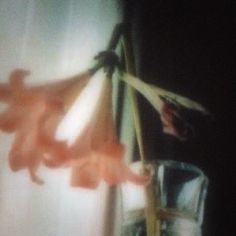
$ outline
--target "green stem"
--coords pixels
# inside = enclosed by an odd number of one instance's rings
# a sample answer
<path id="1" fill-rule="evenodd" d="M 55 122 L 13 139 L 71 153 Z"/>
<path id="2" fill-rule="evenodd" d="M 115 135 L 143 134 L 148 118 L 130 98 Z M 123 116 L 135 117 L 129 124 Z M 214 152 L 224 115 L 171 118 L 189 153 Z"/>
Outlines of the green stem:
<path id="1" fill-rule="evenodd" d="M 145 210 L 146 216 L 146 220 L 147 236 L 160 236 L 160 224 L 157 218 L 156 213 L 157 205 L 157 201 L 154 189 L 153 181 L 146 187 L 146 193 L 147 205 Z M 129 85 L 127 85 L 130 96 L 131 102 L 132 111 L 134 122 L 135 131 L 141 160 L 144 168 L 145 174 L 150 174 L 150 170 L 146 169 L 146 159 L 144 149 L 142 130 L 140 115 L 137 98 L 136 91 L 132 89 Z M 131 41 L 127 32 L 124 32 L 123 43 L 123 48 L 125 59 L 126 72 L 132 75 L 135 75 L 135 68 L 134 63 L 133 52 L 130 41 Z"/>
<path id="2" fill-rule="evenodd" d="M 116 48 L 120 39 L 121 35 L 123 36 L 122 44 L 122 48 L 124 53 L 125 61 L 125 70 L 128 74 L 135 75 L 135 70 L 133 50 L 132 47 L 128 32 L 125 29 L 123 24 L 120 24 L 115 27 L 111 39 L 108 45 L 107 50 L 113 52 Z M 157 220 L 156 212 L 158 200 L 155 194 L 153 180 L 146 188 L 147 205 L 145 210 L 146 214 L 147 236 L 160 236 L 160 224 Z M 146 160 L 143 141 L 142 129 L 138 104 L 136 93 L 136 91 L 128 85 L 128 91 L 130 96 L 134 125 L 137 140 L 140 156 L 141 161 L 143 165 L 145 174 L 150 174 L 150 170 L 146 167 Z M 105 66 L 104 61 L 100 61 L 102 62 L 98 63 L 94 70 L 96 70 L 101 67 Z M 108 69 L 108 76 L 112 76 L 113 72 L 113 68 Z"/>
<path id="3" fill-rule="evenodd" d="M 146 161 L 144 149 L 142 130 L 140 116 L 136 92 L 131 86 L 127 85 L 129 96 L 130 94 L 130 100 L 132 109 L 135 131 L 138 145 L 140 156 L 141 162 L 142 160 L 143 165 L 146 164 Z M 125 34 L 123 38 L 122 44 L 124 53 L 125 60 L 125 64 L 126 68 L 125 69 L 127 73 L 135 75 L 135 67 L 133 61 L 133 55 L 131 46 L 129 43 L 128 35 Z"/>

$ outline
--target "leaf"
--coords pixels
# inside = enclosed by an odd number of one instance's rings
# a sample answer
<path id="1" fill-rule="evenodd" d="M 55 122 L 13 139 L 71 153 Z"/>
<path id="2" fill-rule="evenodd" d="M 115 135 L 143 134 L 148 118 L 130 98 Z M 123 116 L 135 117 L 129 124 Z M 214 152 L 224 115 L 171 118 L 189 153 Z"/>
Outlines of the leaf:
<path id="1" fill-rule="evenodd" d="M 175 104 L 177 106 L 181 106 L 187 109 L 198 111 L 206 115 L 210 114 L 209 113 L 202 105 L 188 98 L 172 92 L 161 88 L 157 86 L 144 82 L 140 79 L 136 77 L 126 73 L 125 72 L 122 79 L 142 94 L 153 106 L 159 113 L 163 102 L 163 98 L 171 103 Z"/>

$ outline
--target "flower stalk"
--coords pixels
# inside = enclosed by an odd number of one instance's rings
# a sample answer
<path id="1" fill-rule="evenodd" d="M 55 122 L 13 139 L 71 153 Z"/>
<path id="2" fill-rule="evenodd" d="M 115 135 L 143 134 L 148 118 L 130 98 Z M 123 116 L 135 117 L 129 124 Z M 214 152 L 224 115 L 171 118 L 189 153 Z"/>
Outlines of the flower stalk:
<path id="1" fill-rule="evenodd" d="M 158 200 L 156 195 L 154 189 L 153 181 L 151 179 L 150 182 L 146 187 L 146 208 L 145 210 L 146 220 L 147 236 L 160 236 L 160 223 L 157 218 L 156 212 Z M 151 171 L 147 166 L 147 160 L 145 154 L 143 139 L 142 128 L 140 117 L 140 113 L 138 105 L 137 95 L 135 90 L 128 84 L 128 90 L 130 97 L 130 102 L 131 104 L 133 117 L 136 136 L 141 160 L 143 166 L 144 174 L 150 177 Z M 123 37 L 122 43 L 124 53 L 125 61 L 125 72 L 128 74 L 135 75 L 136 72 L 134 63 L 133 50 L 131 45 L 131 41 L 127 32 L 124 32 Z"/>

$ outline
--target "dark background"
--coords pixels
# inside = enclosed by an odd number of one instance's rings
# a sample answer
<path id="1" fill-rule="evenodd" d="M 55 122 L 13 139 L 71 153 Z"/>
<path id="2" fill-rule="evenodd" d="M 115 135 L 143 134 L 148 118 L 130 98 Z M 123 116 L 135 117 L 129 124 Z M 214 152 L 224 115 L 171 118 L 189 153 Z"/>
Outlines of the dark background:
<path id="1" fill-rule="evenodd" d="M 150 159 L 171 159 L 189 162 L 195 164 L 204 170 L 210 181 L 205 213 L 204 228 L 204 236 L 210 236 L 225 235 L 230 236 L 236 235 L 234 220 L 235 204 L 236 200 L 233 194 L 235 173 L 234 162 L 234 147 L 235 143 L 234 120 L 235 101 L 233 97 L 234 90 L 233 86 L 235 70 L 235 50 L 236 36 L 235 29 L 236 1 L 217 1 L 165 0 L 155 1 L 124 1 L 125 20 L 132 33 L 133 37 L 138 74 L 143 80 L 160 86 L 191 98 L 203 104 L 214 115 L 210 117 L 204 117 L 194 114 L 189 118 L 195 126 L 195 137 L 185 142 L 181 142 L 172 137 L 162 134 L 158 115 L 146 101 L 140 97 L 140 101 L 144 128 L 144 137 L 146 150 Z"/>

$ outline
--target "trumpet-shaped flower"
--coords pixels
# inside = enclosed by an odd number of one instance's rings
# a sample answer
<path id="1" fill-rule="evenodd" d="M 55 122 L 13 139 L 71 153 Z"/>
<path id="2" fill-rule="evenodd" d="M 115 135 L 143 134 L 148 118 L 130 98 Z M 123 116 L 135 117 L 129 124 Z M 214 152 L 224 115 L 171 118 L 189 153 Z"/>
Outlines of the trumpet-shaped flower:
<path id="1" fill-rule="evenodd" d="M 188 132 L 192 130 L 192 128 L 185 120 L 181 113 L 182 110 L 187 109 L 195 110 L 204 114 L 208 114 L 208 111 L 200 104 L 190 99 L 158 87 L 144 82 L 141 80 L 129 74 L 124 74 L 123 80 L 133 87 L 143 95 L 153 106 L 160 115 L 160 118 L 162 122 L 163 128 L 163 132 L 174 136 L 181 140 L 185 140 L 188 136 Z"/>
<path id="2" fill-rule="evenodd" d="M 64 163 L 67 159 L 67 148 L 65 142 L 57 141 L 54 136 L 55 129 L 59 121 L 63 116 L 66 109 L 87 83 L 90 77 L 89 72 L 66 80 L 42 86 L 28 87 L 24 85 L 23 80 L 29 73 L 28 71 L 17 69 L 10 74 L 10 84 L 0 84 L 0 101 L 7 103 L 8 107 L 0 115 L 0 129 L 5 132 L 15 132 L 15 136 L 9 155 L 9 163 L 12 170 L 15 171 L 26 168 L 28 169 L 32 180 L 38 183 L 42 183 L 42 180 L 35 174 L 41 162 L 43 161 L 50 166 L 56 166 Z M 49 156 L 52 161 L 47 163 L 47 159 Z"/>
<path id="3" fill-rule="evenodd" d="M 92 118 L 85 129 L 75 142 L 71 147 L 71 155 L 73 159 L 70 163 L 72 166 L 72 177 L 71 182 L 73 186 L 80 186 L 94 188 L 98 185 L 101 179 L 102 179 L 112 185 L 120 183 L 128 180 L 140 184 L 147 183 L 148 177 L 140 176 L 132 172 L 123 161 L 124 149 L 124 145 L 121 144 L 117 138 L 113 123 L 112 110 L 112 92 L 111 81 L 105 78 L 102 82 L 102 89 L 94 111 L 92 115 Z"/>
<path id="4" fill-rule="evenodd" d="M 75 76 L 66 80 L 59 81 L 40 86 L 29 87 L 24 84 L 24 77 L 28 75 L 28 71 L 18 69 L 12 72 L 10 76 L 10 84 L 4 83 L 0 84 L 0 101 L 9 105 L 0 115 L 0 130 L 7 132 L 15 132 L 15 137 L 9 155 L 9 163 L 12 170 L 17 171 L 21 169 L 28 169 L 32 180 L 40 184 L 44 182 L 37 176 L 36 172 L 40 165 L 43 164 L 52 168 L 63 166 L 68 166 L 72 168 L 72 173 L 71 182 L 73 186 L 80 186 L 90 188 L 95 188 L 102 179 L 111 184 L 116 184 L 128 180 L 135 182 L 138 184 L 143 184 L 147 182 L 147 178 L 133 173 L 123 161 L 124 147 L 118 140 L 113 125 L 112 117 L 111 82 L 107 79 L 103 81 L 103 85 L 102 90 L 92 117 L 83 131 L 70 146 L 66 141 L 60 141 L 56 139 L 56 132 L 60 123 L 76 99 L 81 93 L 90 80 L 92 73 L 91 71 Z"/>

